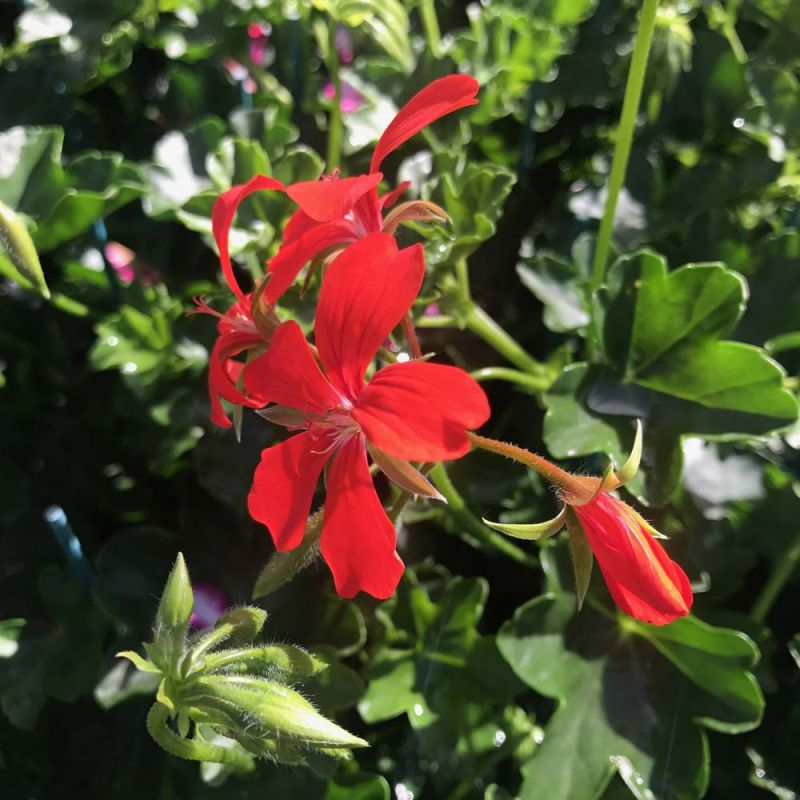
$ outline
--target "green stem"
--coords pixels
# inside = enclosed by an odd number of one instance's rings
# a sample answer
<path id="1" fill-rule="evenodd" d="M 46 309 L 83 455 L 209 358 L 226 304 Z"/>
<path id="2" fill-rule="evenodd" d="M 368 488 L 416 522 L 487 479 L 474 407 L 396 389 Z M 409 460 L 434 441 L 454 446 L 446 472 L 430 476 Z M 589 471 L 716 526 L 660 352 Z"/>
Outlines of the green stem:
<path id="1" fill-rule="evenodd" d="M 764 622 L 777 598 L 794 571 L 800 563 L 800 532 L 790 543 L 786 550 L 775 564 L 767 582 L 762 589 L 750 613 L 752 619 L 760 623 Z"/>
<path id="2" fill-rule="evenodd" d="M 499 552 L 520 563 L 528 565 L 536 562 L 536 559 L 512 543 L 505 537 L 495 532 L 483 524 L 468 508 L 466 502 L 451 481 L 443 463 L 439 462 L 431 470 L 429 475 L 434 485 L 445 498 L 447 502 L 445 513 L 464 529 L 464 538 L 479 549 Z"/>
<path id="3" fill-rule="evenodd" d="M 434 58 L 439 58 L 441 53 L 441 33 L 435 8 L 435 4 L 434 0 L 421 0 L 420 5 L 420 11 L 428 47 Z"/>
<path id="4" fill-rule="evenodd" d="M 458 297 L 460 303 L 466 305 L 471 303 L 471 295 L 468 266 L 467 260 L 463 258 L 456 260 L 455 269 L 455 273 L 458 289 Z"/>
<path id="5" fill-rule="evenodd" d="M 552 383 L 548 378 L 535 376 L 530 374 L 513 369 L 502 367 L 485 367 L 472 372 L 471 375 L 476 381 L 480 382 L 488 380 L 501 380 L 516 384 L 535 393 L 546 391 Z"/>
<path id="6" fill-rule="evenodd" d="M 600 287 L 603 281 L 608 258 L 613 224 L 619 195 L 624 182 L 631 149 L 635 125 L 641 98 L 649 52 L 654 30 L 658 0 L 644 0 L 627 80 L 614 151 L 608 186 L 608 193 L 598 235 L 594 258 L 590 288 L 594 292 Z"/>
<path id="7" fill-rule="evenodd" d="M 341 78 L 339 72 L 339 63 L 336 45 L 336 24 L 332 19 L 328 19 L 328 41 L 327 64 L 334 90 L 334 96 L 330 113 L 327 146 L 327 161 L 326 168 L 329 173 L 340 166 L 341 162 L 342 135 L 341 90 Z"/>
<path id="8" fill-rule="evenodd" d="M 527 373 L 547 379 L 552 382 L 553 376 L 550 369 L 535 359 L 492 318 L 479 305 L 472 303 L 465 316 L 465 322 L 466 328 L 482 339 L 517 368 Z"/>

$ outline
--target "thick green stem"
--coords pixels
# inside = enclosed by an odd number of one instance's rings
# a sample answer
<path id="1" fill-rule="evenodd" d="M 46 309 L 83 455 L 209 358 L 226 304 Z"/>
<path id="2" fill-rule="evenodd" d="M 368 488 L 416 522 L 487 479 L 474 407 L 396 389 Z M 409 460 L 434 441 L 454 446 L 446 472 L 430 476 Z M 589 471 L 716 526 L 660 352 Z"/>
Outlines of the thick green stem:
<path id="1" fill-rule="evenodd" d="M 334 96 L 330 113 L 327 146 L 327 161 L 326 168 L 329 173 L 340 166 L 341 162 L 342 134 L 341 92 L 341 78 L 339 72 L 339 62 L 336 44 L 336 22 L 328 19 L 328 41 L 327 64 L 334 90 Z"/>
<path id="2" fill-rule="evenodd" d="M 654 30 L 658 0 L 644 0 L 639 21 L 639 25 L 627 80 L 614 151 L 608 186 L 608 193 L 598 235 L 593 264 L 591 286 L 592 291 L 596 291 L 603 282 L 609 253 L 612 229 L 619 196 L 625 177 L 632 144 L 635 125 L 641 98 L 649 52 Z"/>
<path id="3" fill-rule="evenodd" d="M 800 532 L 791 542 L 787 549 L 775 564 L 772 573 L 760 593 L 750 613 L 751 618 L 757 622 L 763 623 L 782 590 L 794 571 L 800 564 Z"/>
<path id="4" fill-rule="evenodd" d="M 479 306 L 473 303 L 465 315 L 465 322 L 467 329 L 482 339 L 517 368 L 532 375 L 553 379 L 551 372 L 546 366 L 535 359 L 492 318 Z"/>
<path id="5" fill-rule="evenodd" d="M 500 380 L 515 384 L 535 393 L 546 391 L 552 383 L 549 378 L 536 376 L 510 368 L 500 367 L 485 367 L 472 372 L 471 376 L 479 382 L 490 380 Z"/>
<path id="6" fill-rule="evenodd" d="M 468 508 L 466 502 L 455 487 L 446 471 L 444 464 L 439 462 L 431 470 L 429 475 L 434 485 L 447 501 L 446 512 L 464 531 L 465 538 L 480 549 L 499 552 L 520 563 L 529 564 L 536 562 L 534 558 L 512 543 L 505 537 L 495 532 L 483 524 Z"/>
<path id="7" fill-rule="evenodd" d="M 441 33 L 435 8 L 435 4 L 434 0 L 421 0 L 420 5 L 420 12 L 426 39 L 429 49 L 434 58 L 439 58 L 441 53 Z"/>

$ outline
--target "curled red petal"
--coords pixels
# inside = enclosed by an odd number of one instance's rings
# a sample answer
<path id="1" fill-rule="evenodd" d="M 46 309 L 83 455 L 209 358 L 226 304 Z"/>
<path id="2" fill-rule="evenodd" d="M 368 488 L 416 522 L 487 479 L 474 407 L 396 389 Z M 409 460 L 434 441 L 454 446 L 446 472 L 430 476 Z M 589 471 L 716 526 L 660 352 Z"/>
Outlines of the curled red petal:
<path id="1" fill-rule="evenodd" d="M 307 215 L 301 209 L 297 209 L 289 218 L 284 228 L 282 240 L 284 246 L 293 242 L 319 224 L 318 222 Z"/>
<path id="2" fill-rule="evenodd" d="M 451 75 L 434 81 L 417 93 L 403 106 L 384 132 L 376 145 L 370 165 L 370 173 L 377 172 L 384 158 L 407 140 L 437 119 L 457 110 L 477 103 L 476 95 L 479 89 L 479 83 L 469 75 Z"/>
<path id="3" fill-rule="evenodd" d="M 621 610 L 633 617 L 652 624 L 663 625 L 689 613 L 693 600 L 689 580 L 679 565 L 672 561 L 660 543 L 649 532 L 639 514 L 627 504 L 602 491 L 588 504 L 573 507 L 606 581 L 610 593 Z"/>
<path id="4" fill-rule="evenodd" d="M 259 464 L 256 469 L 248 498 L 248 510 L 253 519 L 267 527 L 278 550 L 283 551 L 292 550 L 301 543 L 315 488 L 321 472 L 330 455 L 330 440 L 311 432 L 305 432 L 293 436 L 279 444 L 264 450 Z"/>
<path id="5" fill-rule="evenodd" d="M 264 399 L 264 403 L 274 403 L 311 414 L 320 414 L 341 404 L 341 398 L 322 373 L 298 324 L 293 321 L 287 321 L 279 326 L 273 335 L 269 349 L 246 366 L 244 373 L 245 386 L 248 392 Z"/>
<path id="6" fill-rule="evenodd" d="M 356 236 L 348 222 L 338 221 L 337 222 L 317 223 L 297 238 L 283 245 L 268 264 L 268 282 L 264 292 L 264 298 L 269 304 L 274 304 L 292 284 L 305 264 L 329 248 L 352 241 Z"/>
<path id="7" fill-rule="evenodd" d="M 395 550 L 396 536 L 394 527 L 387 516 L 377 495 L 369 471 L 363 438 L 356 436 L 339 449 L 333 459 L 327 478 L 327 497 L 321 539 L 321 552 L 333 575 L 337 593 L 343 597 L 350 598 L 363 591 L 379 599 L 386 599 L 392 595 L 403 573 L 404 565 Z"/>
<path id="8" fill-rule="evenodd" d="M 319 222 L 325 222 L 343 219 L 363 196 L 376 188 L 382 177 L 381 173 L 373 170 L 371 174 L 341 179 L 337 178 L 303 182 L 292 184 L 286 188 L 286 193 L 308 217 Z"/>
<path id="9" fill-rule="evenodd" d="M 360 425 L 368 440 L 382 450 L 397 458 L 413 461 L 438 461 L 458 458 L 469 452 L 471 446 L 465 431 L 480 427 L 491 416 L 488 401 L 480 385 L 464 371 L 456 367 L 417 361 L 388 365 L 377 372 L 358 397 L 352 415 Z"/>
<path id="10" fill-rule="evenodd" d="M 230 289 L 239 299 L 244 299 L 245 295 L 238 283 L 234 274 L 229 252 L 229 234 L 236 211 L 240 203 L 249 195 L 257 191 L 268 190 L 274 190 L 283 191 L 285 187 L 281 182 L 264 175 L 257 175 L 245 184 L 235 186 L 221 194 L 215 202 L 212 211 L 212 230 L 217 246 L 223 273 Z"/>
<path id="11" fill-rule="evenodd" d="M 227 428 L 231 427 L 231 423 L 220 401 L 221 396 L 230 402 L 251 407 L 263 406 L 267 402 L 253 397 L 247 397 L 236 386 L 242 365 L 232 359 L 233 357 L 250 348 L 264 346 L 264 341 L 259 334 L 237 331 L 221 334 L 217 339 L 209 356 L 208 385 L 211 410 L 210 417 L 213 423 L 220 427 Z"/>
<path id="12" fill-rule="evenodd" d="M 391 208 L 396 203 L 400 196 L 406 192 L 411 185 L 411 181 L 404 181 L 394 189 L 387 192 L 379 198 L 379 205 L 381 209 Z"/>
<path id="13" fill-rule="evenodd" d="M 424 259 L 421 244 L 399 251 L 393 236 L 378 232 L 349 245 L 329 266 L 320 291 L 315 328 L 315 339 L 321 361 L 330 380 L 339 390 L 353 400 L 361 389 L 366 368 L 380 346 L 408 311 L 419 291 L 424 273 Z"/>

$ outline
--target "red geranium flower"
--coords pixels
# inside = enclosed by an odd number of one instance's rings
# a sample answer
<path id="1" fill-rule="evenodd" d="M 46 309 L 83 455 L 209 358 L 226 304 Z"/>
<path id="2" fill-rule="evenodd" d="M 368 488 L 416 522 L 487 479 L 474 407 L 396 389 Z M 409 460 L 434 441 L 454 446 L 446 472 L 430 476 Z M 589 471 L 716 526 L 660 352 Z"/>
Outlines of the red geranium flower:
<path id="1" fill-rule="evenodd" d="M 379 139 L 372 156 L 369 174 L 346 178 L 330 175 L 318 180 L 285 185 L 274 178 L 259 174 L 245 184 L 233 187 L 218 197 L 212 212 L 212 226 L 226 280 L 239 299 L 244 296 L 234 276 L 228 248 L 229 233 L 237 207 L 245 197 L 259 190 L 284 191 L 299 207 L 285 226 L 282 246 L 268 264 L 269 283 L 264 292 L 265 301 L 272 304 L 289 288 L 304 265 L 316 257 L 329 254 L 353 241 L 383 230 L 393 232 L 401 221 L 408 219 L 446 218 L 441 209 L 423 201 L 405 203 L 383 218 L 383 209 L 390 207 L 408 187 L 407 183 L 379 198 L 377 187 L 383 176 L 379 169 L 384 158 L 417 133 L 437 119 L 461 108 L 477 103 L 476 94 L 480 84 L 468 75 L 452 75 L 434 81 L 411 98 L 401 109 Z"/>
<path id="2" fill-rule="evenodd" d="M 635 618 L 657 625 L 663 625 L 689 613 L 693 600 L 690 584 L 685 572 L 668 555 L 657 539 L 652 536 L 650 526 L 634 509 L 612 495 L 602 491 L 586 504 L 571 506 L 602 572 L 611 597 L 623 612 Z"/>
<path id="3" fill-rule="evenodd" d="M 360 589 L 380 599 L 391 596 L 404 569 L 395 549 L 395 531 L 375 491 L 367 461 L 367 450 L 378 467 L 406 489 L 436 497 L 436 492 L 408 461 L 432 462 L 461 457 L 471 449 L 466 431 L 484 423 L 490 414 L 487 399 L 478 384 L 460 368 L 418 361 L 393 364 L 378 370 L 367 383 L 364 374 L 381 344 L 409 310 L 421 286 L 425 264 L 420 244 L 400 251 L 391 235 L 379 232 L 354 243 L 331 263 L 321 289 L 316 319 L 315 340 L 322 371 L 296 322 L 284 322 L 274 333 L 269 350 L 244 368 L 247 391 L 277 405 L 263 412 L 266 417 L 300 433 L 264 451 L 249 494 L 249 513 L 268 528 L 279 551 L 291 550 L 301 543 L 318 477 L 327 463 L 327 497 L 321 536 L 321 552 L 333 575 L 338 594 L 352 598 Z"/>
<path id="4" fill-rule="evenodd" d="M 224 314 L 211 309 L 202 298 L 196 299 L 194 313 L 206 313 L 217 317 L 217 339 L 209 356 L 208 385 L 211 410 L 210 418 L 213 423 L 224 428 L 229 428 L 232 424 L 223 407 L 220 398 L 241 406 L 256 408 L 264 407 L 266 401 L 250 395 L 243 390 L 241 373 L 244 365 L 235 358 L 244 352 L 253 353 L 266 348 L 279 322 L 271 307 L 262 301 L 258 291 L 239 298 Z"/>
<path id="5" fill-rule="evenodd" d="M 492 527 L 517 538 L 538 539 L 554 535 L 566 525 L 571 545 L 579 602 L 580 604 L 588 587 L 593 556 L 596 558 L 612 598 L 623 612 L 637 619 L 656 625 L 664 625 L 690 613 L 693 597 L 688 578 L 682 568 L 670 558 L 658 540 L 661 535 L 634 509 L 610 493 L 628 481 L 638 470 L 642 449 L 642 425 L 638 425 L 633 450 L 626 464 L 615 472 L 610 469 L 602 478 L 570 474 L 540 456 L 510 445 L 470 434 L 473 444 L 522 462 L 559 487 L 559 495 L 564 504 L 558 515 L 547 522 L 531 524 L 506 524 L 484 521 Z"/>

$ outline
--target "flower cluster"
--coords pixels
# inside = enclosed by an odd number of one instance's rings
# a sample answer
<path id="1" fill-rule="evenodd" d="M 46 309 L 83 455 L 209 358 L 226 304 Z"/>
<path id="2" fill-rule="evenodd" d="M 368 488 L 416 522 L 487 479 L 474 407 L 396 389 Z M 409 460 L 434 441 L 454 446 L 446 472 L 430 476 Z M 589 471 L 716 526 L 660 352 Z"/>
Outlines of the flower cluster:
<path id="1" fill-rule="evenodd" d="M 396 550 L 395 529 L 373 486 L 372 472 L 378 471 L 407 492 L 443 500 L 414 462 L 428 463 L 460 458 L 474 445 L 521 460 L 558 486 L 565 507 L 553 521 L 539 525 L 488 524 L 510 535 L 534 540 L 568 526 L 580 599 L 586 591 L 594 553 L 614 600 L 624 612 L 653 624 L 664 624 L 688 613 L 693 599 L 687 578 L 653 537 L 653 530 L 638 513 L 610 493 L 634 472 L 636 457 L 617 474 L 599 478 L 574 477 L 532 453 L 471 433 L 488 420 L 491 411 L 481 387 L 462 369 L 427 361 L 418 350 L 409 312 L 421 289 L 425 267 L 421 245 L 400 249 L 393 236 L 399 224 L 411 220 L 447 220 L 445 211 L 422 199 L 398 203 L 408 183 L 380 195 L 381 163 L 390 153 L 436 119 L 477 102 L 478 83 L 470 76 L 456 75 L 434 81 L 405 104 L 377 142 L 367 174 L 342 178 L 338 172 L 315 181 L 287 185 L 263 174 L 220 195 L 213 209 L 212 223 L 225 279 L 237 299 L 225 314 L 218 314 L 218 337 L 210 358 L 209 381 L 212 420 L 223 428 L 232 425 L 220 400 L 259 410 L 260 416 L 287 429 L 293 435 L 263 451 L 249 494 L 249 514 L 268 529 L 279 552 L 296 549 L 303 541 L 318 480 L 325 470 L 326 498 L 320 537 L 320 552 L 331 570 L 338 593 L 347 598 L 362 590 L 377 598 L 391 597 L 404 569 Z M 247 294 L 236 281 L 227 241 L 237 207 L 249 195 L 258 191 L 281 191 L 298 206 L 285 227 L 279 249 L 268 263 L 266 279 Z M 275 305 L 308 263 L 325 265 L 315 316 L 313 346 L 295 321 L 280 321 Z M 381 346 L 398 325 L 402 325 L 413 359 L 371 369 Z"/>
<path id="2" fill-rule="evenodd" d="M 380 166 L 386 156 L 434 120 L 476 102 L 477 82 L 469 76 L 457 75 L 435 81 L 406 103 L 377 143 L 367 175 L 344 178 L 336 174 L 288 186 L 262 174 L 220 195 L 213 209 L 212 222 L 224 276 L 237 301 L 218 318 L 218 338 L 211 354 L 209 378 L 213 422 L 225 427 L 231 424 L 219 399 L 253 408 L 267 407 L 261 415 L 295 433 L 284 442 L 264 450 L 249 496 L 250 515 L 267 527 L 279 551 L 294 550 L 302 541 L 315 489 L 325 466 L 327 495 L 320 546 L 340 594 L 350 598 L 361 590 L 381 599 L 391 596 L 404 569 L 395 549 L 395 529 L 374 489 L 368 460 L 403 489 L 433 497 L 440 496 L 411 462 L 429 462 L 462 457 L 471 447 L 466 431 L 481 426 L 489 417 L 488 401 L 480 387 L 464 370 L 419 359 L 384 366 L 366 380 L 367 371 L 381 345 L 407 315 L 420 290 L 425 270 L 421 245 L 399 249 L 392 235 L 402 221 L 447 218 L 442 210 L 424 201 L 404 202 L 389 212 L 408 185 L 379 196 Z M 264 190 L 283 192 L 299 206 L 285 227 L 281 246 L 268 265 L 266 280 L 252 293 L 244 293 L 235 277 L 227 240 L 237 207 L 251 193 Z M 274 306 L 309 261 L 326 261 L 327 265 L 318 301 L 312 347 L 295 321 L 280 322 Z"/>

